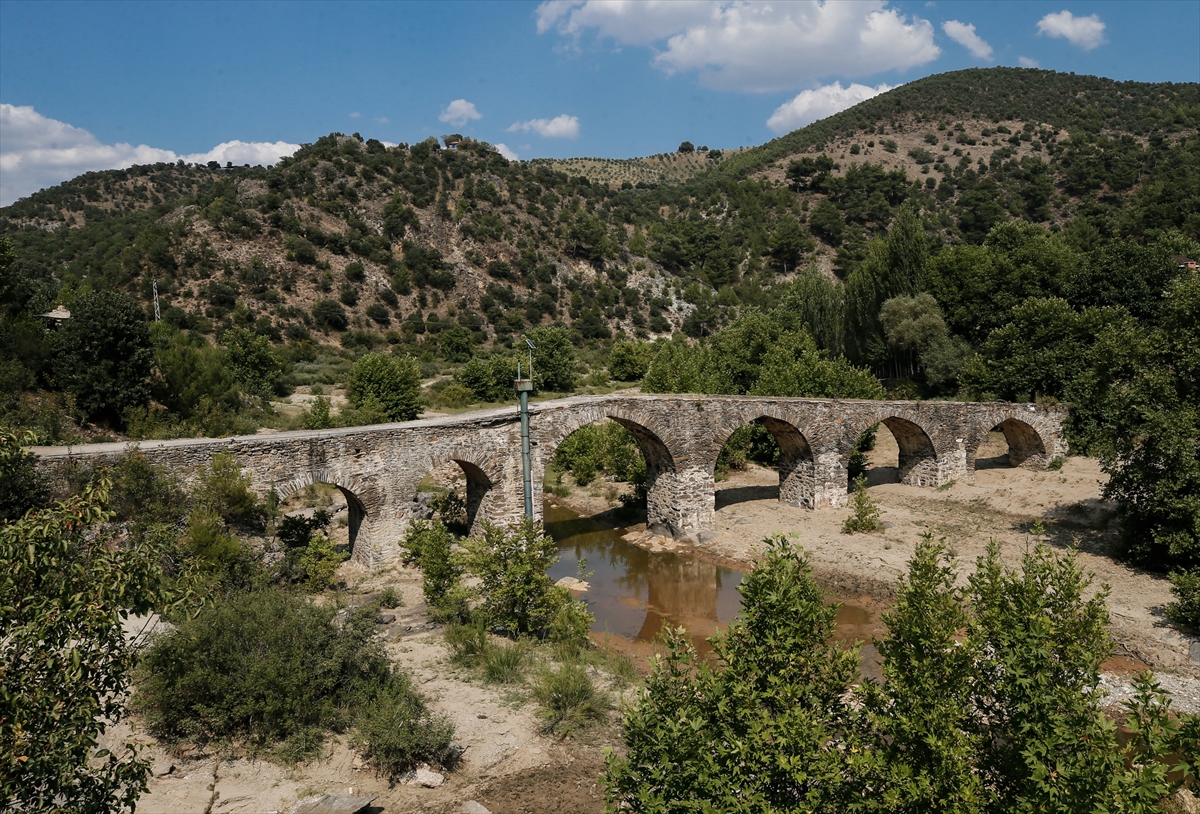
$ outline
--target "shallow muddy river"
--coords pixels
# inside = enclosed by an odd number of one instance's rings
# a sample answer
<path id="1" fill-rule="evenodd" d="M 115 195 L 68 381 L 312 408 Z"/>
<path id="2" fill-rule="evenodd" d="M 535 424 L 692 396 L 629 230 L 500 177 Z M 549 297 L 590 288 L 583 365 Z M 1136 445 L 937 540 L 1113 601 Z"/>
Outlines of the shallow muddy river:
<path id="1" fill-rule="evenodd" d="M 585 561 L 584 578 L 590 585 L 589 591 L 579 594 L 594 615 L 593 635 L 633 655 L 650 655 L 652 644 L 665 625 L 686 628 L 695 646 L 703 654 L 711 649 L 705 640 L 727 625 L 739 610 L 741 597 L 737 589 L 743 576 L 740 572 L 674 553 L 646 551 L 621 539 L 627 529 L 607 527 L 568 508 L 547 502 L 544 506 L 545 529 L 558 542 L 560 561 L 549 571 L 552 579 L 578 575 L 580 561 Z M 880 630 L 877 615 L 864 607 L 844 602 L 838 610 L 836 639 L 863 642 L 863 675 L 878 677 L 878 653 L 869 641 Z"/>

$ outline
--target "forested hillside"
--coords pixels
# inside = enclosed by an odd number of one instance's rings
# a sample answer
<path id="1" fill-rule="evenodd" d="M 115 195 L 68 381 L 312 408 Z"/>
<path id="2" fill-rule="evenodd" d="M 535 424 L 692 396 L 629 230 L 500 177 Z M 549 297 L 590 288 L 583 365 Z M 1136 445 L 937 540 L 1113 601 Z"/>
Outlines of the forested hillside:
<path id="1" fill-rule="evenodd" d="M 245 432 L 262 425 L 289 426 L 268 403 L 300 386 L 352 385 L 341 417 L 319 403 L 303 419 L 308 427 L 409 416 L 421 408 L 415 393 L 391 402 L 380 388 L 354 385 L 350 371 L 371 351 L 393 360 L 356 381 L 424 381 L 423 402 L 445 409 L 510 399 L 518 334 L 538 337 L 538 389 L 556 392 L 646 378 L 645 389 L 780 394 L 1074 400 L 1073 446 L 1106 456 L 1115 472 L 1142 454 L 1145 471 L 1170 471 L 1166 493 L 1144 494 L 1140 482 L 1113 481 L 1153 535 L 1151 547 L 1185 563 L 1200 560 L 1197 444 L 1195 330 L 1196 277 L 1185 261 L 1200 256 L 1200 84 L 1142 84 L 1032 70 L 997 68 L 956 72 L 918 80 L 760 147 L 716 156 L 716 149 L 628 161 L 515 162 L 457 133 L 407 146 L 331 133 L 270 168 L 162 165 L 88 174 L 0 210 L 0 232 L 11 246 L 0 278 L 2 421 L 59 442 L 100 432 L 148 436 Z M 49 333 L 42 315 L 60 303 L 74 313 L 61 329 Z M 1162 447 L 1129 446 L 1158 421 Z M 148 328 L 156 285 L 162 321 Z M 665 167 L 686 182 L 661 184 Z"/>

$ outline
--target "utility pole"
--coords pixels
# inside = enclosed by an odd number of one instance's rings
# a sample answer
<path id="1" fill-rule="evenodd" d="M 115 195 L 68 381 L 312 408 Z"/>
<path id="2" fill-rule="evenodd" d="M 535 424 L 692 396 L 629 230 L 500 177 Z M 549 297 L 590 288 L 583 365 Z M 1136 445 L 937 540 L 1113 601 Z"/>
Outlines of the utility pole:
<path id="1" fill-rule="evenodd" d="M 528 378 L 521 378 L 521 363 L 518 362 L 517 378 L 515 382 L 515 388 L 519 396 L 520 408 L 522 454 L 522 467 L 524 494 L 524 503 L 525 517 L 533 519 L 533 499 L 532 490 L 528 403 L 528 397 L 533 388 L 532 361 L 532 351 L 536 346 L 526 337 L 525 342 L 529 348 L 528 369 Z"/>
<path id="2" fill-rule="evenodd" d="M 155 322 L 161 321 L 159 301 L 156 280 L 152 282 L 154 313 Z"/>

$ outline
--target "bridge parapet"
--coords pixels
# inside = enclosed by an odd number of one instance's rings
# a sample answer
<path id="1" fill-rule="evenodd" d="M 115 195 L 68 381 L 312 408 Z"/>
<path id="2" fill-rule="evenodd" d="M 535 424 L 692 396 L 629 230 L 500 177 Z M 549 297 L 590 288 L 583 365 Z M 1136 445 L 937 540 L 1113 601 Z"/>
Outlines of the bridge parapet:
<path id="1" fill-rule="evenodd" d="M 1068 451 L 1062 437 L 1066 408 L 1032 404 L 841 400 L 678 395 L 612 394 L 532 403 L 533 488 L 540 493 L 545 468 L 560 443 L 573 431 L 596 421 L 611 419 L 630 430 L 647 462 L 647 522 L 650 527 L 678 537 L 692 537 L 712 525 L 715 508 L 715 467 L 722 444 L 740 427 L 756 421 L 774 436 L 779 446 L 780 501 L 813 509 L 844 504 L 848 498 L 847 465 L 857 439 L 875 424 L 884 423 L 898 440 L 900 480 L 913 486 L 937 487 L 956 479 L 972 481 L 978 447 L 994 427 L 1005 433 L 1012 464 L 1039 469 Z M 344 491 L 350 506 L 353 557 L 368 567 L 392 560 L 411 517 L 419 480 L 434 468 L 455 462 L 466 475 L 468 517 L 474 530 L 485 520 L 506 523 L 521 517 L 523 506 L 518 415 L 515 406 L 402 423 L 330 430 L 263 434 L 223 439 L 185 439 L 33 449 L 47 468 L 78 460 L 115 458 L 136 447 L 150 460 L 192 478 L 219 451 L 233 452 L 262 496 L 275 489 L 282 497 L 315 482 L 329 483 Z M 540 516 L 542 502 L 534 500 L 535 513 Z"/>

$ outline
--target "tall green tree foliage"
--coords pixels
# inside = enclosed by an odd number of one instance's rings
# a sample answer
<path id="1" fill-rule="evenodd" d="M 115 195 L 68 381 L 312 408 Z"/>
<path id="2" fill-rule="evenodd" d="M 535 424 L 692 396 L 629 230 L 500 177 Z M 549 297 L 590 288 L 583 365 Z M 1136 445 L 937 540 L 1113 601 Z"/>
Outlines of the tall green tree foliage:
<path id="1" fill-rule="evenodd" d="M 1138 727 L 1126 746 L 1117 741 L 1115 725 L 1100 710 L 1099 666 L 1110 652 L 1104 590 L 1087 597 L 1089 581 L 1072 557 L 1040 547 L 1023 557 L 1021 570 L 1004 568 L 997 545 L 990 548 L 963 590 L 944 547 L 927 537 L 919 544 L 886 622 L 884 681 L 851 687 L 856 672 L 858 649 L 831 642 L 836 608 L 825 605 L 803 554 L 780 535 L 768 539 L 763 561 L 742 581 L 743 610 L 726 631 L 710 639 L 718 663 L 702 660 L 678 633 L 666 636 L 666 654 L 654 661 L 646 692 L 626 716 L 626 755 L 610 757 L 606 778 L 610 806 L 637 812 L 996 812 L 1158 811 L 1158 801 L 1195 776 L 1194 756 L 1200 743 L 1200 716 L 1182 715 L 1174 723 L 1153 678 L 1142 675 L 1130 712 Z"/>
<path id="2" fill-rule="evenodd" d="M 878 317 L 882 304 L 892 297 L 915 294 L 923 287 L 929 258 L 928 243 L 919 215 L 909 203 L 901 207 L 886 237 L 871 242 L 865 259 L 849 276 L 846 283 L 846 312 L 848 336 L 847 348 L 857 360 L 877 362 L 885 353 L 885 339 Z"/>
<path id="3" fill-rule="evenodd" d="M 373 353 L 363 356 L 355 365 L 347 382 L 347 397 L 353 407 L 361 410 L 375 405 L 387 421 L 408 421 L 418 417 L 422 409 L 420 397 L 420 370 L 413 357 Z"/>
<path id="4" fill-rule="evenodd" d="M 0 526 L 0 628 L 0 766 L 0 792 L 5 810 L 101 813 L 132 810 L 145 787 L 150 762 L 137 756 L 136 744 L 124 741 L 114 752 L 96 748 L 101 735 L 124 718 L 124 697 L 129 688 L 137 649 L 125 636 L 121 625 L 128 616 L 164 606 L 161 554 L 148 543 L 129 542 L 116 546 L 100 528 L 110 515 L 105 506 L 110 485 L 104 480 L 89 485 L 77 496 Z M 0 458 L 8 459 L 20 454 L 14 438 L 4 437 Z"/>
<path id="5" fill-rule="evenodd" d="M 110 291 L 98 291 L 83 296 L 73 303 L 71 319 L 65 320 L 57 339 L 56 380 L 74 395 L 78 406 L 92 419 L 119 425 L 126 409 L 146 404 L 150 396 L 150 380 L 154 358 L 145 314 L 135 301 L 121 294 Z"/>
<path id="6" fill-rule="evenodd" d="M 1165 294 L 1161 327 L 1148 332 L 1130 321 L 1112 322 L 1099 333 L 1091 366 L 1073 382 L 1067 394 L 1073 403 L 1084 405 L 1095 419 L 1093 446 L 1110 476 L 1105 495 L 1118 501 L 1124 518 L 1130 553 L 1140 561 L 1158 567 L 1200 568 L 1200 277 L 1189 275 L 1175 280 Z"/>

